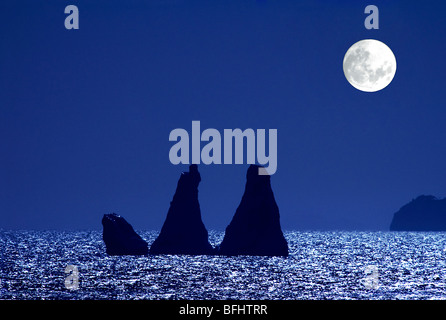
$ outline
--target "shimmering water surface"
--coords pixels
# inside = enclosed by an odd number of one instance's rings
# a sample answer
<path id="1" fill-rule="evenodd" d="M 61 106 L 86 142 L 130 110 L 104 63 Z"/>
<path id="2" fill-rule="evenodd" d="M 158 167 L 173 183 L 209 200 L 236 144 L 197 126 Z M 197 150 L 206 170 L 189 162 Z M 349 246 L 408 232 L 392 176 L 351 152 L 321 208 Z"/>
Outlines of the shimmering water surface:
<path id="1" fill-rule="evenodd" d="M 31 231 L 0 231 L 0 299 L 7 299 L 323 299 L 446 299 L 446 233 L 364 232 L 284 232 L 290 246 L 290 256 L 286 258 L 241 256 L 237 257 L 166 255 L 154 256 L 110 256 L 106 255 L 101 231 L 74 232 Z M 78 267 L 78 290 L 67 289 L 65 281 L 69 274 L 64 272 L 68 264 Z M 157 236 L 157 232 L 149 231 L 139 233 L 150 245 Z M 223 232 L 210 232 L 210 242 L 215 245 L 222 241 Z"/>

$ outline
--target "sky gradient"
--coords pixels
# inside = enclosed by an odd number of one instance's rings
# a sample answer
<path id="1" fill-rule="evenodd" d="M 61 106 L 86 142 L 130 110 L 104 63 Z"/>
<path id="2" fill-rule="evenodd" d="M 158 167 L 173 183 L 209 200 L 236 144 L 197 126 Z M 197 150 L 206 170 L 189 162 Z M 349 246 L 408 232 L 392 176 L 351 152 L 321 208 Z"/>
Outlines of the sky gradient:
<path id="1" fill-rule="evenodd" d="M 181 172 L 189 168 L 185 165 L 172 165 L 169 160 L 169 133 L 177 127 L 191 131 L 192 120 L 200 120 L 202 128 L 278 129 L 277 172 L 270 178 L 285 230 L 388 230 L 394 212 L 420 193 L 446 197 L 446 49 L 445 4 L 431 1 L 270 1 L 175 1 L 33 1 L 14 0 L 0 2 L 0 229 L 100 229 L 102 214 L 114 212 L 120 214 L 137 229 L 159 230 L 165 218 Z M 202 180 L 198 189 L 203 221 L 208 229 L 225 230 L 242 198 L 248 164 L 238 165 L 198 165 Z M 393 82 L 381 91 L 370 93 L 358 91 L 346 81 L 342 66 L 344 54 L 353 43 L 370 37 L 388 44 L 396 56 L 397 70 Z M 366 30 L 364 8 L 373 3 L 380 9 L 380 30 Z M 78 5 L 80 15 L 80 30 L 66 30 L 64 8 L 70 4 Z"/>

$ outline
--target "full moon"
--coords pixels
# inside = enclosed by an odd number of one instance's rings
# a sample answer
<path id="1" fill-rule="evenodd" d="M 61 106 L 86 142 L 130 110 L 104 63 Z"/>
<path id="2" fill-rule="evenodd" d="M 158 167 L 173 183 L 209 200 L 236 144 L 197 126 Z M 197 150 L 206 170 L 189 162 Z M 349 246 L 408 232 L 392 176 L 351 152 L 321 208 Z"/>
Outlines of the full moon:
<path id="1" fill-rule="evenodd" d="M 393 79 L 396 72 L 396 59 L 391 49 L 385 44 L 377 40 L 370 39 L 366 39 L 357 42 L 350 47 L 344 56 L 343 65 L 344 74 L 349 83 L 354 87 L 359 90 L 367 92 L 373 92 L 378 91 L 388 86 Z"/>

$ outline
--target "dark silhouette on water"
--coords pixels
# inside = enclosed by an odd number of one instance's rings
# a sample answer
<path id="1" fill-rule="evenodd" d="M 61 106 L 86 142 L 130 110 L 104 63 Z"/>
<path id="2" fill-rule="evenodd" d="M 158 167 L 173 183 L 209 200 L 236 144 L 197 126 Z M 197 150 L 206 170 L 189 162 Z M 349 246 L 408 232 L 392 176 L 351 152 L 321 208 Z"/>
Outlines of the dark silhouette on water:
<path id="1" fill-rule="evenodd" d="M 131 225 L 122 217 L 114 213 L 110 214 L 105 214 L 102 219 L 103 231 L 103 240 L 106 246 L 106 252 L 110 255 L 144 255 L 148 254 L 148 244 L 136 233 Z"/>
<path id="2" fill-rule="evenodd" d="M 224 238 L 218 249 L 218 254 L 231 256 L 236 255 L 282 256 L 288 256 L 288 245 L 281 229 L 279 210 L 275 200 L 270 181 L 270 175 L 258 175 L 259 166 L 255 165 L 251 165 L 248 169 L 247 174 L 247 180 L 244 193 L 240 204 L 231 222 L 226 229 Z"/>
<path id="3" fill-rule="evenodd" d="M 130 224 L 123 218 L 115 214 L 104 215 L 102 222 L 104 227 L 103 238 L 107 248 L 107 253 L 113 255 L 169 254 L 210 255 L 216 254 L 230 256 L 239 255 L 274 256 L 288 256 L 288 245 L 281 229 L 279 210 L 271 187 L 270 175 L 258 175 L 259 166 L 251 165 L 248 169 L 246 177 L 247 179 L 244 194 L 231 222 L 226 229 L 224 239 L 218 247 L 214 249 L 208 239 L 208 233 L 201 219 L 201 212 L 198 197 L 198 187 L 201 177 L 196 164 L 189 166 L 189 172 L 183 172 L 180 177 L 164 223 L 159 235 L 148 250 L 146 242 L 135 232 Z"/>
<path id="4" fill-rule="evenodd" d="M 446 231 L 446 198 L 442 199 L 439 199 L 434 196 L 428 195 L 421 195 L 399 209 L 399 211 L 394 214 L 390 227 L 390 231 Z"/>
<path id="5" fill-rule="evenodd" d="M 195 163 L 189 167 L 189 172 L 183 172 L 180 177 L 175 194 L 169 208 L 166 219 L 159 235 L 150 248 L 150 254 L 179 254 L 202 255 L 210 255 L 215 251 L 208 240 L 208 232 L 202 221 L 200 207 L 198 199 L 198 185 L 202 179 Z"/>

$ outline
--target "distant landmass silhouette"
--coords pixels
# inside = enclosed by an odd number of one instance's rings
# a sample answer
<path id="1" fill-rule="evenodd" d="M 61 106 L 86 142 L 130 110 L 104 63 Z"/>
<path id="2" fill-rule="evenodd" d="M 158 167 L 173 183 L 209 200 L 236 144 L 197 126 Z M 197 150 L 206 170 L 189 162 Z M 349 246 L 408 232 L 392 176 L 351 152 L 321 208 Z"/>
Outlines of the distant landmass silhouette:
<path id="1" fill-rule="evenodd" d="M 102 219 L 103 231 L 103 240 L 106 246 L 106 252 L 110 255 L 148 255 L 148 244 L 136 233 L 131 225 L 122 217 L 114 213 L 111 214 L 105 214 Z"/>
<path id="2" fill-rule="evenodd" d="M 431 195 L 421 195 L 399 209 L 399 211 L 394 214 L 390 227 L 390 231 L 446 231 L 446 198 L 442 199 L 439 199 Z"/>
<path id="3" fill-rule="evenodd" d="M 159 235 L 150 247 L 150 254 L 179 254 L 202 255 L 209 255 L 215 253 L 214 249 L 208 240 L 208 232 L 202 221 L 200 207 L 198 199 L 198 186 L 201 180 L 201 177 L 196 164 L 192 164 L 189 168 L 189 172 L 182 173 L 178 182 L 177 187 L 169 208 L 166 219 Z"/>
<path id="4" fill-rule="evenodd" d="M 226 229 L 224 238 L 218 249 L 218 254 L 231 256 L 236 255 L 284 256 L 288 256 L 288 245 L 281 229 L 279 211 L 271 186 L 269 175 L 258 175 L 259 166 L 255 165 L 251 165 L 248 169 L 246 177 L 247 178 L 244 194 L 232 220 Z"/>

